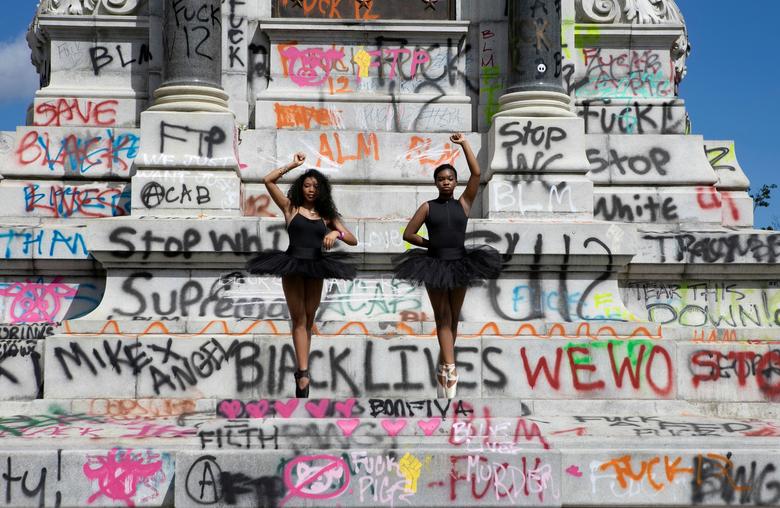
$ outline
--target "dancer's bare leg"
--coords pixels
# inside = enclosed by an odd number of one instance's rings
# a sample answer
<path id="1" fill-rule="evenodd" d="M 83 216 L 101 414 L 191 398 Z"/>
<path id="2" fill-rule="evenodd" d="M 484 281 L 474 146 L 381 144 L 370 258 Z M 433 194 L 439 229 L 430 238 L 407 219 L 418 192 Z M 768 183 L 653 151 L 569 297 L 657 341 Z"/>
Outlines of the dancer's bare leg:
<path id="1" fill-rule="evenodd" d="M 450 304 L 449 291 L 441 289 L 427 288 L 428 295 L 432 306 L 436 323 L 437 337 L 440 348 L 440 364 L 455 364 L 454 345 L 454 340 L 452 332 L 452 313 Z M 440 384 L 444 384 L 445 380 L 441 377 Z M 446 385 L 451 387 L 455 382 L 451 382 Z"/>
<path id="2" fill-rule="evenodd" d="M 292 330 L 292 336 L 295 352 L 298 370 L 308 370 L 308 364 L 310 348 L 310 334 L 307 330 L 307 315 L 305 301 L 305 280 L 302 276 L 294 275 L 282 277 L 282 286 L 290 313 Z M 306 387 L 309 382 L 309 378 L 302 378 L 298 380 L 298 386 L 302 389 Z"/>

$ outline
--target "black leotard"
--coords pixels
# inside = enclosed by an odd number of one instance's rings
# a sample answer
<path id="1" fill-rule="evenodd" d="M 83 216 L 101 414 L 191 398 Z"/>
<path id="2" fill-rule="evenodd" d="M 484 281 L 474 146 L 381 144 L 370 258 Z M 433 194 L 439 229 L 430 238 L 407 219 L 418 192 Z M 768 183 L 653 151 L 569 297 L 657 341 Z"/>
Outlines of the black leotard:
<path id="1" fill-rule="evenodd" d="M 447 199 L 439 198 L 435 200 L 428 201 L 429 210 L 425 222 L 428 231 L 429 241 L 428 255 L 444 259 L 458 259 L 467 254 L 464 245 L 468 218 L 459 200 L 453 198 Z"/>
<path id="2" fill-rule="evenodd" d="M 465 247 L 465 241 L 468 218 L 462 205 L 458 199 L 439 199 L 428 201 L 428 213 L 425 221 L 428 231 L 429 245 L 428 249 L 411 249 L 395 259 L 396 265 L 395 273 L 397 278 L 409 281 L 414 284 L 425 284 L 427 288 L 448 289 L 463 288 L 479 284 L 481 280 L 497 278 L 501 270 L 502 260 L 499 252 L 489 246 L 481 245 Z"/>
<path id="3" fill-rule="evenodd" d="M 323 241 L 328 231 L 328 227 L 323 219 L 309 219 L 297 212 L 287 226 L 289 245 L 287 251 L 271 250 L 261 252 L 250 259 L 246 266 L 249 272 L 257 275 L 292 276 L 300 276 L 316 279 L 354 279 L 356 275 L 356 266 L 343 262 L 350 257 L 344 252 L 323 252 Z"/>
<path id="4" fill-rule="evenodd" d="M 293 218 L 287 226 L 287 230 L 289 238 L 289 246 L 287 252 L 294 257 L 304 259 L 316 259 L 321 257 L 323 241 L 328 229 L 323 219 L 310 219 L 297 212 Z"/>

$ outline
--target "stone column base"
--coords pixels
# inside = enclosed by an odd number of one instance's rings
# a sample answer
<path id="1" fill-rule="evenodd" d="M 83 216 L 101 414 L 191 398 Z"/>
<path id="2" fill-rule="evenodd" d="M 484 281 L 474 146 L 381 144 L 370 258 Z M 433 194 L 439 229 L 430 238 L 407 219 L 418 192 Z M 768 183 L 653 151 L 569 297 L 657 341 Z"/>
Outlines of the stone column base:
<path id="1" fill-rule="evenodd" d="M 499 100 L 499 111 L 493 117 L 575 117 L 572 106 L 572 99 L 568 94 L 548 91 L 528 91 L 526 92 L 517 92 L 504 94 Z"/>
<path id="2" fill-rule="evenodd" d="M 228 94 L 217 88 L 205 86 L 183 85 L 179 86 L 163 86 L 154 91 L 155 102 L 148 110 L 155 111 L 198 112 L 228 112 Z"/>

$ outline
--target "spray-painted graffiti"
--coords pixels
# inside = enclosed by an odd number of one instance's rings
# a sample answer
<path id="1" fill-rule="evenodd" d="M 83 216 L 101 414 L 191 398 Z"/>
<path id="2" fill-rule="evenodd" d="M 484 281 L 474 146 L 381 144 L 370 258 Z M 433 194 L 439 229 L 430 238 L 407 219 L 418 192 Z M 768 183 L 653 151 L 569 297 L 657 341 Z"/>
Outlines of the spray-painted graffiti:
<path id="1" fill-rule="evenodd" d="M 61 185 L 53 185 L 42 188 L 40 184 L 29 183 L 24 189 L 25 210 L 35 215 L 41 215 L 58 218 L 73 218 L 77 217 L 94 218 L 130 215 L 130 186 L 120 187 Z"/>
<path id="2" fill-rule="evenodd" d="M 463 71 L 461 59 L 471 48 L 466 42 L 465 36 L 458 40 L 449 39 L 424 46 L 413 46 L 405 39 L 379 36 L 369 45 L 356 45 L 305 46 L 292 42 L 281 43 L 276 46 L 280 64 L 280 69 L 274 69 L 274 73 L 279 73 L 279 82 L 288 82 L 289 86 L 316 89 L 329 95 L 385 91 L 394 96 L 400 93 L 419 93 L 437 96 L 430 101 L 434 102 L 464 81 L 469 89 L 477 91 L 478 87 L 472 84 Z"/>
<path id="3" fill-rule="evenodd" d="M 121 502 L 130 507 L 135 506 L 135 502 L 145 503 L 165 496 L 165 492 L 160 492 L 159 487 L 166 479 L 166 472 L 163 468 L 163 459 L 160 454 L 150 450 L 142 451 L 127 449 L 114 448 L 104 455 L 88 455 L 87 460 L 82 469 L 86 478 L 96 484 L 96 491 L 87 500 L 87 504 L 99 503 L 108 500 Z M 168 475 L 171 469 L 169 465 Z"/>
<path id="4" fill-rule="evenodd" d="M 766 327 L 780 327 L 780 290 L 763 284 L 736 281 L 728 282 L 690 281 L 685 280 L 676 282 L 652 281 L 630 281 L 624 291 L 626 305 L 639 315 L 659 324 L 674 324 L 693 327 L 711 326 L 721 328 Z"/>
<path id="5" fill-rule="evenodd" d="M 780 349 L 757 351 L 747 349 L 735 350 L 700 349 L 692 352 L 690 356 L 690 368 L 692 372 L 691 382 L 694 388 L 706 383 L 715 383 L 722 387 L 726 382 L 736 380 L 737 389 L 744 389 L 750 380 L 767 399 L 774 400 L 780 398 Z"/>
<path id="6" fill-rule="evenodd" d="M 674 86 L 670 78 L 674 74 L 668 53 L 649 49 L 641 51 L 635 50 L 608 50 L 597 48 L 584 48 L 580 54 L 584 67 L 583 76 L 576 77 L 574 67 L 564 71 L 569 90 L 579 97 L 602 98 L 634 97 L 651 98 L 675 96 Z"/>
<path id="7" fill-rule="evenodd" d="M 95 386 L 92 380 L 108 376 L 137 380 L 138 397 L 172 395 L 180 397 L 196 389 L 201 396 L 242 396 L 259 389 L 270 396 L 285 394 L 296 366 L 291 343 L 271 341 L 260 345 L 251 340 L 212 339 L 198 341 L 175 339 L 134 342 L 120 339 L 106 339 L 99 341 L 60 341 L 53 347 L 51 364 L 47 363 L 47 372 L 61 380 L 50 391 L 66 391 L 76 382 L 87 396 L 118 396 L 127 389 L 117 385 L 111 393 L 105 393 L 106 386 Z M 467 342 L 455 349 L 461 372 L 459 389 L 466 393 L 512 393 L 535 398 L 541 393 L 558 398 L 585 393 L 595 394 L 607 392 L 616 397 L 671 397 L 674 393 L 675 352 L 673 348 L 637 338 L 616 344 L 609 341 L 581 342 L 573 341 L 564 345 L 547 344 L 542 348 L 535 339 L 497 340 L 487 343 Z M 315 342 L 309 363 L 316 373 L 320 369 L 329 374 L 316 377 L 312 382 L 318 393 L 349 396 L 384 394 L 390 392 L 420 397 L 435 386 L 435 354 L 430 340 L 419 342 L 406 342 L 392 345 L 371 341 L 359 347 L 343 343 Z"/>
<path id="8" fill-rule="evenodd" d="M 658 254 L 661 263 L 671 262 L 702 263 L 731 263 L 742 261 L 774 264 L 780 260 L 780 234 L 726 234 L 718 233 L 708 234 L 682 233 L 680 234 L 647 234 L 642 236 L 642 240 L 648 243 Z"/>
<path id="9" fill-rule="evenodd" d="M 19 166 L 46 168 L 52 172 L 63 172 L 70 175 L 79 176 L 99 171 L 127 175 L 133 160 L 137 157 L 140 146 L 140 138 L 133 132 L 117 132 L 111 128 L 104 131 L 92 133 L 88 131 L 78 134 L 68 134 L 64 135 L 31 129 L 22 136 L 15 151 Z"/>
<path id="10" fill-rule="evenodd" d="M 37 104 L 34 111 L 34 126 L 52 126 L 56 127 L 76 125 L 81 126 L 95 126 L 106 127 L 115 125 L 119 101 L 113 99 L 99 100 L 72 98 L 61 98 Z"/>
<path id="11" fill-rule="evenodd" d="M 686 121 L 684 110 L 681 104 L 671 101 L 664 102 L 660 104 L 644 104 L 637 100 L 620 101 L 609 98 L 583 100 L 578 110 L 578 116 L 584 118 L 586 133 L 619 134 L 685 134 Z"/>
<path id="12" fill-rule="evenodd" d="M 0 282 L 0 316 L 5 322 L 14 324 L 27 323 L 58 323 L 65 319 L 74 319 L 91 311 L 98 305 L 101 296 L 96 284 L 77 279 L 67 283 L 62 277 L 48 278 L 40 277 L 34 280 L 26 279 L 22 281 Z"/>
<path id="13" fill-rule="evenodd" d="M 780 492 L 776 487 L 775 465 L 768 456 L 750 457 L 749 466 L 745 455 L 719 451 L 694 453 L 628 453 L 621 455 L 601 457 L 592 454 L 585 468 L 588 486 L 583 482 L 583 502 L 597 502 L 606 496 L 618 502 L 646 502 L 652 498 L 660 503 L 674 500 L 692 505 L 714 504 L 723 505 L 755 505 L 770 506 L 780 501 Z"/>
<path id="14" fill-rule="evenodd" d="M 288 503 L 337 503 L 363 505 L 428 506 L 433 497 L 445 496 L 452 502 L 468 502 L 476 504 L 507 504 L 556 502 L 561 496 L 561 484 L 556 462 L 546 455 L 493 456 L 489 454 L 455 455 L 440 452 L 424 454 L 403 450 L 394 450 L 390 453 L 356 450 L 341 455 L 309 453 L 281 459 L 279 467 L 264 471 L 249 470 L 245 464 L 232 461 L 223 455 L 203 454 L 187 465 L 186 492 L 191 501 L 201 505 L 228 504 L 247 504 L 267 506 L 284 506 Z"/>
<path id="15" fill-rule="evenodd" d="M 500 43 L 501 39 L 491 28 L 486 27 L 480 31 L 480 103 L 484 108 L 484 121 L 488 126 L 492 120 L 494 114 L 498 112 L 499 108 L 499 104 L 498 100 L 504 88 L 504 79 L 501 73 L 501 61 L 496 56 L 496 46 Z"/>
<path id="16" fill-rule="evenodd" d="M 658 223 L 679 221 L 676 204 L 673 197 L 664 197 L 653 194 L 638 194 L 624 195 L 599 196 L 595 197 L 594 216 L 602 220 L 626 222 L 643 222 Z"/>
<path id="17" fill-rule="evenodd" d="M 41 278 L 34 282 L 29 280 L 24 282 L 6 283 L 0 283 L 0 297 L 10 298 L 9 309 L 8 313 L 12 323 L 41 322 L 55 322 L 61 316 L 67 301 L 76 297 L 78 285 L 67 284 L 63 283 L 62 278 L 58 277 L 47 283 Z"/>
<path id="18" fill-rule="evenodd" d="M 332 127 L 339 128 L 343 121 L 341 117 L 342 111 L 329 107 L 312 107 L 301 105 L 286 105 L 275 103 L 274 110 L 276 117 L 276 126 L 278 129 L 287 128 L 298 128 L 309 129 L 314 126 L 319 128 L 326 127 Z"/>
<path id="19" fill-rule="evenodd" d="M 9 228 L 0 230 L 0 257 L 7 259 L 53 257 L 78 257 L 86 259 L 89 255 L 87 251 L 85 240 L 83 234 L 74 230 L 56 229 L 23 229 Z"/>
<path id="20" fill-rule="evenodd" d="M 403 0 L 387 0 L 380 2 L 373 2 L 369 0 L 355 0 L 350 2 L 339 0 L 273 0 L 274 16 L 282 17 L 370 20 L 409 19 L 433 19 L 444 20 L 449 19 L 454 10 L 454 6 L 452 0 L 426 0 L 418 4 L 411 4 Z"/>

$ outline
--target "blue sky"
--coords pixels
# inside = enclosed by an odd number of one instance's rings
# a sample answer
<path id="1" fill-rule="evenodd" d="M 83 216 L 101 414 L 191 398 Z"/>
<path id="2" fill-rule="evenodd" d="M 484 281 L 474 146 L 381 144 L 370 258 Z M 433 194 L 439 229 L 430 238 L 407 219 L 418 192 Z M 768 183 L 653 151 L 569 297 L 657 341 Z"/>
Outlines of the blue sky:
<path id="1" fill-rule="evenodd" d="M 774 64 L 771 42 L 776 20 L 780 18 L 780 0 L 755 0 L 739 3 L 732 0 L 676 0 L 686 18 L 693 49 L 688 65 L 688 76 L 681 86 L 681 96 L 686 101 L 695 132 L 711 140 L 735 139 L 737 158 L 755 190 L 763 184 L 780 183 L 778 160 L 770 148 L 778 142 L 774 121 L 780 117 L 780 102 L 777 97 L 780 68 Z M 23 36 L 35 10 L 37 0 L 4 0 L 0 27 L 0 130 L 14 130 L 15 126 L 24 123 L 27 108 L 37 85 L 37 79 L 29 62 L 29 53 Z M 770 209 L 757 209 L 755 222 L 757 227 L 768 226 L 774 219 L 780 224 L 780 189 L 777 189 Z"/>

